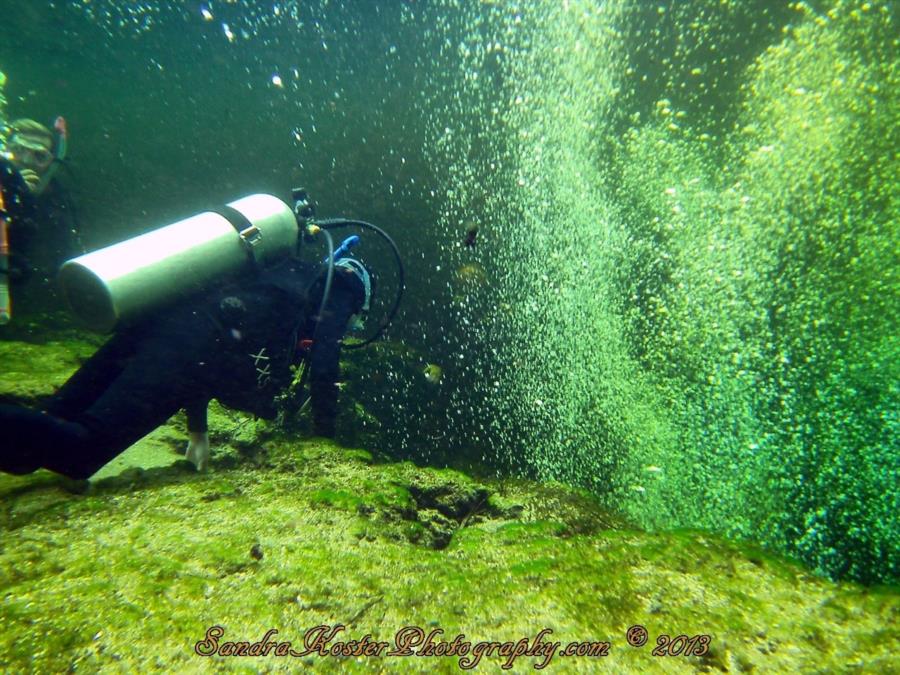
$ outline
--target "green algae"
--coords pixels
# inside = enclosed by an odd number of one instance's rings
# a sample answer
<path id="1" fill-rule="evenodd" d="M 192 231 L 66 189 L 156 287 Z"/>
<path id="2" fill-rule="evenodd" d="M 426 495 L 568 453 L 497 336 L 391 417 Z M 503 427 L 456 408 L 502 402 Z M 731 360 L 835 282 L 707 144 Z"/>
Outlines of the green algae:
<path id="1" fill-rule="evenodd" d="M 54 391 L 54 384 L 64 382 L 96 349 L 96 343 L 83 340 L 51 341 L 45 344 L 33 344 L 25 342 L 0 341 L 0 363 L 4 363 L 0 375 L 0 390 L 6 400 L 17 403 L 32 404 L 43 397 L 51 395 Z"/>
<path id="2" fill-rule="evenodd" d="M 322 504 L 332 506 L 337 508 L 355 510 L 364 503 L 360 497 L 343 490 L 332 490 L 327 489 L 315 491 L 311 499 L 311 503 L 315 505 Z"/>

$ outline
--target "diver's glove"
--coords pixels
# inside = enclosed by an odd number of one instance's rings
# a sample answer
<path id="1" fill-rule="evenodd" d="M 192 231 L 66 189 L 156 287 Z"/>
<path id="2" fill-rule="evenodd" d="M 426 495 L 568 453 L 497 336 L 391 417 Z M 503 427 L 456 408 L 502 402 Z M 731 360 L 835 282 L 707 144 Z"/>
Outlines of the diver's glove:
<path id="1" fill-rule="evenodd" d="M 205 471 L 208 465 L 210 453 L 209 436 L 208 432 L 192 432 L 189 432 L 189 442 L 185 454 L 185 458 L 194 464 L 198 471 Z"/>

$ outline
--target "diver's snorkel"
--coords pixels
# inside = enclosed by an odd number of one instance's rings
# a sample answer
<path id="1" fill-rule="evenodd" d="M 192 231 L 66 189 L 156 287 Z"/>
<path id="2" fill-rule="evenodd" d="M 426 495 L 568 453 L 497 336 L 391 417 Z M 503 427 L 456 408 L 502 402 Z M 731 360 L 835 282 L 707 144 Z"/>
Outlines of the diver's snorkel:
<path id="1" fill-rule="evenodd" d="M 67 124 L 65 120 L 62 116 L 58 116 L 54 122 L 54 129 L 57 135 L 56 139 L 54 157 L 51 164 L 44 173 L 35 191 L 36 196 L 42 194 L 49 184 L 59 167 L 65 159 L 67 152 Z"/>

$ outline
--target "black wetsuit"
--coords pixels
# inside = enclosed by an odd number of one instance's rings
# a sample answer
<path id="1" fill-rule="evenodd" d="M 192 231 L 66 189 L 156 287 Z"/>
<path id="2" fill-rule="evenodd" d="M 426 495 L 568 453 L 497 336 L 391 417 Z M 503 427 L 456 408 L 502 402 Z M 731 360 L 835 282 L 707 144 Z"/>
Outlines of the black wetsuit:
<path id="1" fill-rule="evenodd" d="M 321 278 L 309 288 L 316 271 L 297 260 L 291 259 L 240 284 L 224 288 L 159 312 L 117 333 L 75 373 L 39 412 L 16 406 L 0 406 L 0 428 L 5 429 L 0 454 L 0 471 L 25 474 L 43 467 L 74 478 L 86 478 L 181 409 L 187 410 L 189 431 L 206 431 L 206 405 L 214 397 L 224 405 L 270 419 L 276 416 L 274 399 L 291 381 L 290 365 L 301 358 L 297 344 L 313 338 L 308 355 L 314 429 L 318 435 L 334 435 L 340 344 L 350 317 L 362 308 L 365 292 L 356 275 L 336 266 L 328 304 L 317 327 L 314 315 L 318 310 L 323 286 Z"/>
<path id="2" fill-rule="evenodd" d="M 65 189 L 54 179 L 39 197 L 32 195 L 20 174 L 8 160 L 0 157 L 0 183 L 6 207 L 9 230 L 9 277 L 12 287 L 14 316 L 21 313 L 22 308 L 30 312 L 63 310 L 63 304 L 55 290 L 55 277 L 60 265 L 66 260 L 84 252 L 76 225 L 72 203 Z"/>

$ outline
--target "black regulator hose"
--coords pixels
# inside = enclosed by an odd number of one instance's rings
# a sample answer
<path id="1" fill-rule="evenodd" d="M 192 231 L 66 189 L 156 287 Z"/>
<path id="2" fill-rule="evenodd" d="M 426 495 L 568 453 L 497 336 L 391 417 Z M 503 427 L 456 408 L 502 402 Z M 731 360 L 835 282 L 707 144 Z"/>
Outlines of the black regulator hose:
<path id="1" fill-rule="evenodd" d="M 314 224 L 320 228 L 328 234 L 327 230 L 345 227 L 358 227 L 371 230 L 383 238 L 389 245 L 394 255 L 398 269 L 399 286 L 395 301 L 385 319 L 373 335 L 361 342 L 345 345 L 345 349 L 359 349 L 377 340 L 396 315 L 405 289 L 405 273 L 398 247 L 389 235 L 381 228 L 368 222 L 341 218 L 315 219 Z M 328 297 L 334 266 L 333 255 L 334 251 L 332 238 L 329 235 L 329 268 L 320 314 L 324 307 Z"/>
<path id="2" fill-rule="evenodd" d="M 314 329 L 312 339 L 315 340 L 315 336 L 329 298 L 334 272 L 334 246 L 333 239 L 330 233 L 323 228 L 322 231 L 326 238 L 328 249 L 328 265 L 326 275 L 326 279 L 322 297 L 317 315 Z"/>

